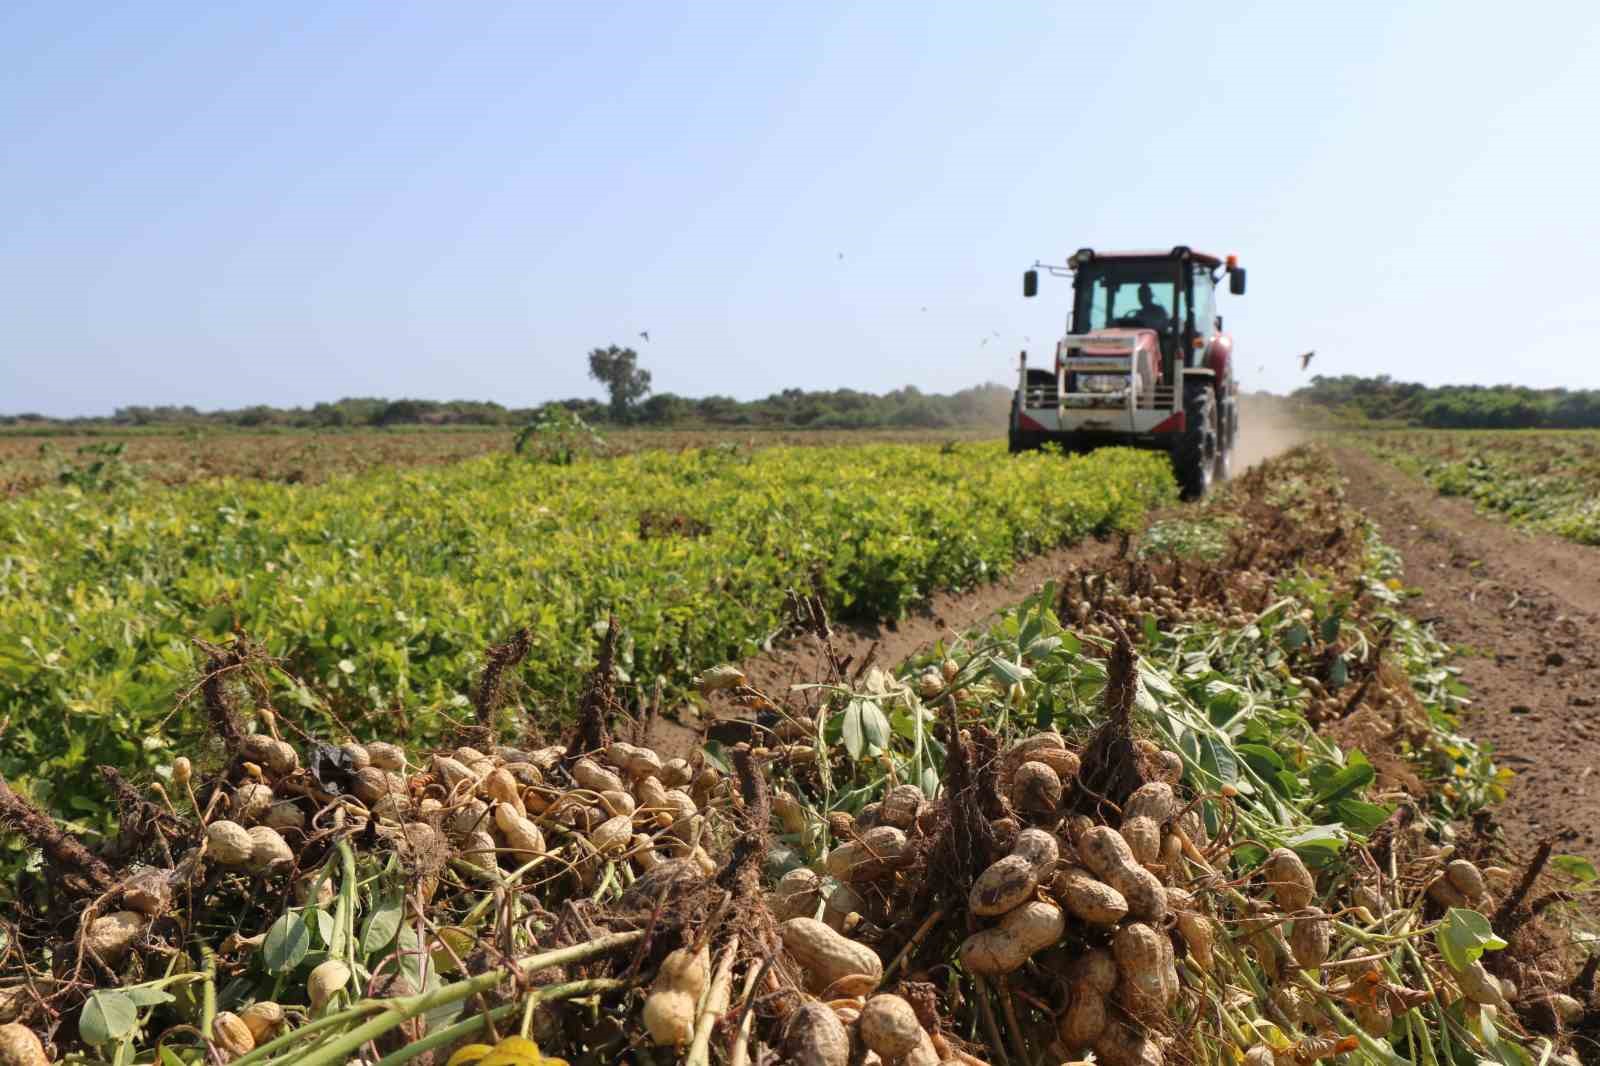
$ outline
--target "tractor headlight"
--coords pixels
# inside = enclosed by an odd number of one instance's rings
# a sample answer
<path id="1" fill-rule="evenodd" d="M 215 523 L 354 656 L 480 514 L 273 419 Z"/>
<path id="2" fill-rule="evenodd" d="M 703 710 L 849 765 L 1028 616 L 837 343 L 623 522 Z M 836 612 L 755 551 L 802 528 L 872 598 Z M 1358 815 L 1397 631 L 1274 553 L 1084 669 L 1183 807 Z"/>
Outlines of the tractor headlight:
<path id="1" fill-rule="evenodd" d="M 1127 375 L 1106 374 L 1080 375 L 1077 380 L 1079 391 L 1091 393 L 1114 393 L 1127 387 L 1128 379 Z"/>

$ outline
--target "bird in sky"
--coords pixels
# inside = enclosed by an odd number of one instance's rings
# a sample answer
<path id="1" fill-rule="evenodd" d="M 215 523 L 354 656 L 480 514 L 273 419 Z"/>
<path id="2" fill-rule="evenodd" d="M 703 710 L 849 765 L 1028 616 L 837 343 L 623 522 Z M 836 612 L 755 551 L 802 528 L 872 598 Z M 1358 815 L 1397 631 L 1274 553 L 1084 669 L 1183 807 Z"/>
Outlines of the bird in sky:
<path id="1" fill-rule="evenodd" d="M 987 344 L 990 338 L 986 337 L 980 341 L 980 347 L 988 345 Z"/>
<path id="2" fill-rule="evenodd" d="M 842 251 L 837 253 L 837 258 L 842 261 L 844 257 L 844 253 Z"/>
<path id="3" fill-rule="evenodd" d="M 1315 350 L 1302 354 L 1299 358 L 1302 371 L 1306 370 L 1315 355 Z"/>
<path id="4" fill-rule="evenodd" d="M 639 336 L 646 342 L 650 342 L 650 335 L 648 330 L 639 332 Z"/>

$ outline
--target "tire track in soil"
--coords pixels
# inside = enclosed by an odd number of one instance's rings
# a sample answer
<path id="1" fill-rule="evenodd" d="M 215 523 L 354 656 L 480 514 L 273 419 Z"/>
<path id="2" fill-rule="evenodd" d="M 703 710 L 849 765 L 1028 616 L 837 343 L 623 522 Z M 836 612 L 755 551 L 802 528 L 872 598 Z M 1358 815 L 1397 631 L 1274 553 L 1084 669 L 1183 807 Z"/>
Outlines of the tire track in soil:
<path id="1" fill-rule="evenodd" d="M 1554 836 L 1557 848 L 1600 862 L 1600 662 L 1600 550 L 1519 530 L 1475 513 L 1468 501 L 1440 497 L 1426 483 L 1351 447 L 1335 447 L 1333 455 L 1347 480 L 1347 497 L 1378 525 L 1383 541 L 1402 554 L 1406 584 L 1423 594 L 1407 608 L 1414 617 L 1432 622 L 1437 633 L 1463 653 L 1456 661 L 1473 703 L 1462 719 L 1467 734 L 1493 745 L 1496 762 L 1516 772 L 1506 801 L 1493 811 L 1512 848 L 1527 852 L 1536 840 Z"/>

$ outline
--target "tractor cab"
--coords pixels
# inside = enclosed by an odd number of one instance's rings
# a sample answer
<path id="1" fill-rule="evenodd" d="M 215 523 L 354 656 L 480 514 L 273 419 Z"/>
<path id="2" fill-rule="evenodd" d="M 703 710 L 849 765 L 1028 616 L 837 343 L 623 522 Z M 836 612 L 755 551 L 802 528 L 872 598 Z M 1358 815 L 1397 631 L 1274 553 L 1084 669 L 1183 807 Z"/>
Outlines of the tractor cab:
<path id="1" fill-rule="evenodd" d="M 1202 495 L 1216 476 L 1225 476 L 1236 431 L 1236 387 L 1230 376 L 1231 339 L 1224 333 L 1216 305 L 1217 285 L 1226 275 L 1230 293 L 1243 294 L 1246 274 L 1235 262 L 1178 245 L 1170 250 L 1102 253 L 1080 248 L 1063 267 L 1038 264 L 1024 275 L 1024 296 L 1037 294 L 1039 271 L 1072 279 L 1073 299 L 1066 333 L 1056 345 L 1053 364 L 1029 369 L 1025 352 L 1011 426 L 1012 449 L 1023 450 L 1051 440 L 1079 449 L 1117 443 L 1171 450 L 1189 496 Z"/>

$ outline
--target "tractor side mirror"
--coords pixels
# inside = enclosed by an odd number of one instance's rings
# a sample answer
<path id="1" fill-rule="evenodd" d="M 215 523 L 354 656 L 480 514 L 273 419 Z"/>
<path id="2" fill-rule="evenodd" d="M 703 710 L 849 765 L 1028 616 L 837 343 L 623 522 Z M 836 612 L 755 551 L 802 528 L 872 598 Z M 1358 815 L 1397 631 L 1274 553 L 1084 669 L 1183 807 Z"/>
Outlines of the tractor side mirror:
<path id="1" fill-rule="evenodd" d="M 1246 270 L 1242 267 L 1234 267 L 1229 273 L 1229 290 L 1232 295 L 1243 295 L 1246 290 Z"/>
<path id="2" fill-rule="evenodd" d="M 1024 272 L 1023 283 L 1023 294 L 1025 298 L 1031 298 L 1037 295 L 1038 287 L 1038 274 L 1036 270 L 1031 269 Z"/>

